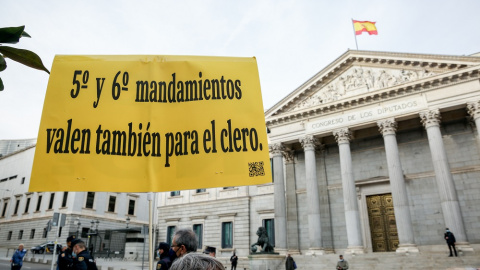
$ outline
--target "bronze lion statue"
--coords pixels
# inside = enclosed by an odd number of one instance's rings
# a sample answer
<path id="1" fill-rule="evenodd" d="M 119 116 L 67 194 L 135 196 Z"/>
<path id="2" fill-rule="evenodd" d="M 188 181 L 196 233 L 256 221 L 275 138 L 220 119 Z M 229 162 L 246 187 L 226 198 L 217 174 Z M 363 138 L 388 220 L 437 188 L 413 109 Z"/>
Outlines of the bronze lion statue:
<path id="1" fill-rule="evenodd" d="M 265 227 L 259 227 L 256 233 L 258 235 L 258 239 L 257 242 L 252 245 L 251 244 L 251 249 L 252 253 L 255 253 L 257 250 L 257 245 L 261 247 L 262 251 L 260 252 L 269 253 L 274 252 L 274 249 L 272 245 L 270 244 L 268 235 L 266 230 Z"/>

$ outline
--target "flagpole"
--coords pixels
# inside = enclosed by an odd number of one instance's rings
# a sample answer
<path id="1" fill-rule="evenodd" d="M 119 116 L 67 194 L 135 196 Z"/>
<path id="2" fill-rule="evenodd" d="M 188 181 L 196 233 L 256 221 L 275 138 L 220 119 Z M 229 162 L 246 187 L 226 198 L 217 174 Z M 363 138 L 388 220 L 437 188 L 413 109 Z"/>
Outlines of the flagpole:
<path id="1" fill-rule="evenodd" d="M 358 45 L 356 37 L 356 33 L 354 25 L 353 18 L 352 19 L 352 24 L 355 40 L 356 46 L 356 50 L 358 50 Z"/>

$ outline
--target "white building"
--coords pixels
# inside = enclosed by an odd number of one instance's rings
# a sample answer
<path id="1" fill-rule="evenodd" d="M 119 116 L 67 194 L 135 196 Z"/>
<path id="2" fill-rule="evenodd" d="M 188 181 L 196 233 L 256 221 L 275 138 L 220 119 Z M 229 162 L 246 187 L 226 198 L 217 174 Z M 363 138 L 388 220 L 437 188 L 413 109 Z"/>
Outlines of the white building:
<path id="1" fill-rule="evenodd" d="M 28 190 L 35 149 L 34 144 L 20 150 L 4 154 L 0 159 L 0 247 L 14 247 L 23 242 L 27 248 L 49 241 L 55 240 L 56 227 L 47 233 L 47 222 L 52 219 L 55 212 L 66 214 L 65 226 L 59 228 L 59 235 L 58 242 L 63 245 L 69 235 L 78 235 L 87 241 L 90 234 L 90 246 L 98 256 L 103 256 L 108 252 L 119 252 L 118 256 L 122 256 L 127 247 L 127 257 L 138 257 L 139 250 L 131 254 L 128 246 L 137 245 L 145 240 L 137 235 L 143 225 L 148 223 L 148 208 L 143 207 L 148 204 L 146 194 L 138 193 L 78 192 L 29 192 Z M 22 141 L 10 141 L 8 145 L 22 145 Z M 129 221 L 129 229 L 127 230 L 127 217 Z"/>

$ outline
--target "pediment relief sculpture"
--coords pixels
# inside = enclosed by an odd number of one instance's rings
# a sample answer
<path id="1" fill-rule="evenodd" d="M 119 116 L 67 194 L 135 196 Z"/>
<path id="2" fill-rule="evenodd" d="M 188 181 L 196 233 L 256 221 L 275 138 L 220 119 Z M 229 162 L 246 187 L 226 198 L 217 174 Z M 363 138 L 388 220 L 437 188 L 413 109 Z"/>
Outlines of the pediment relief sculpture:
<path id="1" fill-rule="evenodd" d="M 435 75 L 436 73 L 425 69 L 419 70 L 409 70 L 403 69 L 399 70 L 375 68 L 353 67 L 321 88 L 319 91 L 303 100 L 292 109 L 292 111 L 340 100 L 344 98 L 393 86 L 413 81 Z"/>

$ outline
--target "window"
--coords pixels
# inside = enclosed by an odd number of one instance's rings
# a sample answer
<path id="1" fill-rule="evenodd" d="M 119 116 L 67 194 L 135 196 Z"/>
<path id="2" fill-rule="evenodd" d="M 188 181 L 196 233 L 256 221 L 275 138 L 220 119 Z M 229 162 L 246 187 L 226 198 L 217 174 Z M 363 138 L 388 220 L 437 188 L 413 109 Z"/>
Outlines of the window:
<path id="1" fill-rule="evenodd" d="M 20 199 L 17 199 L 16 202 L 14 213 L 14 215 L 17 215 L 20 201 Z"/>
<path id="2" fill-rule="evenodd" d="M 89 228 L 82 228 L 81 237 L 83 238 L 87 238 L 88 236 Z"/>
<path id="3" fill-rule="evenodd" d="M 10 231 L 8 233 L 7 240 L 11 240 L 12 237 L 12 233 L 14 232 Z"/>
<path id="4" fill-rule="evenodd" d="M 232 222 L 222 222 L 222 248 L 232 248 L 233 246 L 233 226 Z"/>
<path id="5" fill-rule="evenodd" d="M 128 210 L 128 215 L 134 215 L 135 213 L 135 200 L 130 199 L 129 201 Z"/>
<path id="6" fill-rule="evenodd" d="M 110 196 L 109 199 L 108 208 L 108 212 L 115 212 L 116 197 L 114 196 Z"/>
<path id="7" fill-rule="evenodd" d="M 176 196 L 180 196 L 180 191 L 171 191 L 170 196 L 173 196 L 171 197 Z"/>
<path id="8" fill-rule="evenodd" d="M 167 237 L 166 242 L 170 245 L 172 245 L 173 238 L 175 231 L 176 227 L 174 226 L 168 226 L 167 229 Z"/>
<path id="9" fill-rule="evenodd" d="M 194 224 L 193 227 L 193 231 L 195 232 L 197 243 L 197 249 L 202 249 L 203 246 L 202 241 L 202 224 Z"/>
<path id="10" fill-rule="evenodd" d="M 275 236 L 274 223 L 274 219 L 264 219 L 262 223 L 263 223 L 263 227 L 266 229 L 268 238 L 269 238 L 269 241 L 272 246 L 275 246 Z"/>
<path id="11" fill-rule="evenodd" d="M 9 180 L 16 179 L 17 177 L 17 175 L 16 175 L 9 177 Z"/>
<path id="12" fill-rule="evenodd" d="M 25 177 L 23 177 L 21 183 L 22 184 L 26 183 L 25 182 Z"/>
<path id="13" fill-rule="evenodd" d="M 64 192 L 63 197 L 62 203 L 61 207 L 66 207 L 67 203 L 68 196 L 68 192 Z"/>
<path id="14" fill-rule="evenodd" d="M 21 240 L 23 237 L 23 230 L 21 230 L 19 231 L 18 240 Z"/>
<path id="15" fill-rule="evenodd" d="M 53 205 L 55 196 L 55 193 L 51 193 L 50 195 L 50 199 L 48 209 L 53 209 Z"/>
<path id="16" fill-rule="evenodd" d="M 95 192 L 87 192 L 87 197 L 86 201 L 85 208 L 89 209 L 93 209 L 94 204 Z"/>
<path id="17" fill-rule="evenodd" d="M 196 193 L 202 193 L 206 192 L 206 189 L 198 189 L 197 188 Z"/>
<path id="18" fill-rule="evenodd" d="M 30 201 L 31 201 L 31 198 L 27 198 L 26 205 L 25 204 L 25 209 L 24 213 L 28 213 Z"/>
<path id="19" fill-rule="evenodd" d="M 4 205 L 2 213 L 2 216 L 0 217 L 5 217 L 6 211 L 8 206 L 8 202 L 6 201 L 5 200 Z"/>
<path id="20" fill-rule="evenodd" d="M 42 238 L 47 238 L 48 232 L 47 228 L 44 228 L 43 231 Z"/>
<path id="21" fill-rule="evenodd" d="M 30 238 L 30 239 L 34 239 L 35 233 L 35 229 L 31 229 Z"/>
<path id="22" fill-rule="evenodd" d="M 39 196 L 38 198 L 36 210 L 38 212 L 40 209 L 42 198 L 44 196 Z"/>

